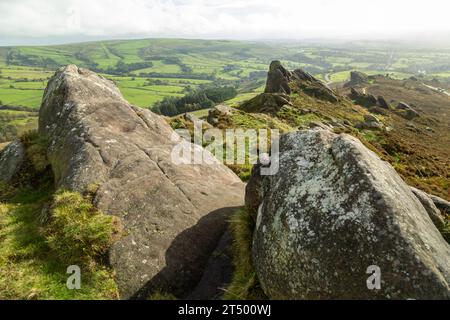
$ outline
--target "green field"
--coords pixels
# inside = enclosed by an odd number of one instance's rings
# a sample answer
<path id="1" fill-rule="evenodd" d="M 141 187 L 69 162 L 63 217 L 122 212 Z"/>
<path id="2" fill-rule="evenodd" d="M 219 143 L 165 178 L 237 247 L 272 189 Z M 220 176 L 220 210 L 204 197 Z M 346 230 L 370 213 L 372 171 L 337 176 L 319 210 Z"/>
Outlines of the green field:
<path id="1" fill-rule="evenodd" d="M 178 97 L 201 86 L 235 86 L 241 94 L 227 103 L 237 104 L 258 92 L 252 84 L 265 79 L 267 69 L 271 60 L 278 59 L 289 69 L 302 68 L 323 80 L 326 74 L 330 75 L 331 81 L 339 83 L 348 80 L 350 70 L 358 70 L 370 74 L 389 74 L 393 77 L 402 78 L 409 77 L 425 71 L 429 77 L 436 77 L 447 82 L 450 77 L 450 52 L 407 48 L 393 50 L 390 46 L 382 43 L 355 43 L 339 46 L 322 44 L 318 45 L 289 42 L 264 42 L 209 40 L 165 39 L 142 39 L 136 40 L 105 41 L 52 46 L 42 46 L 0 47 L 0 100 L 1 104 L 38 108 L 47 82 L 56 69 L 62 66 L 73 63 L 93 70 L 116 82 L 126 99 L 139 106 L 148 108 L 168 96 Z"/>

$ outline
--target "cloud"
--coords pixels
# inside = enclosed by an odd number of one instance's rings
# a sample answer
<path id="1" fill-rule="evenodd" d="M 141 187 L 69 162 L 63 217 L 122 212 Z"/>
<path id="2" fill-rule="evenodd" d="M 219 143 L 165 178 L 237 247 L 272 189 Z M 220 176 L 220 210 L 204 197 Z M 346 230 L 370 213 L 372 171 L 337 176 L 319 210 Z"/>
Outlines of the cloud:
<path id="1" fill-rule="evenodd" d="M 450 21 L 447 16 L 450 6 L 447 0 L 381 0 L 377 1 L 369 0 L 280 0 L 276 1 L 254 0 L 112 0 L 14 0 L 0 0 L 0 37 L 42 37 L 89 36 L 101 37 L 154 36 L 256 38 L 348 37 L 363 35 L 367 36 L 396 35 L 404 33 L 450 31 Z"/>

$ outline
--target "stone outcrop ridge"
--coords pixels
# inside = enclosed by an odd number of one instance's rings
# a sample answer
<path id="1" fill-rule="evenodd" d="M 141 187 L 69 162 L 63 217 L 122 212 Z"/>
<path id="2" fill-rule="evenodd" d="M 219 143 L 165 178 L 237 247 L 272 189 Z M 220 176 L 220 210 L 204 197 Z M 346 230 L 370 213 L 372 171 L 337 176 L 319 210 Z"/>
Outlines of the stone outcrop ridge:
<path id="1" fill-rule="evenodd" d="M 113 83 L 90 71 L 70 65 L 56 72 L 49 82 L 40 111 L 39 132 L 50 140 L 48 155 L 58 188 L 82 191 L 97 185 L 94 203 L 102 212 L 120 217 L 127 234 L 110 249 L 110 261 L 117 275 L 117 281 L 122 298 L 146 298 L 148 293 L 154 290 L 174 293 L 181 296 L 199 280 L 210 254 L 215 248 L 225 229 L 228 214 L 243 203 L 244 185 L 232 171 L 216 161 L 210 153 L 204 151 L 204 156 L 211 164 L 175 164 L 171 159 L 171 153 L 174 146 L 180 142 L 190 147 L 194 146 L 178 137 L 164 119 L 147 110 L 136 107 L 127 102 Z"/>
<path id="2" fill-rule="evenodd" d="M 427 209 L 418 199 L 390 165 L 380 159 L 353 137 L 346 135 L 338 135 L 326 130 L 317 129 L 292 133 L 282 137 L 280 144 L 280 169 L 277 175 L 261 177 L 257 166 L 247 187 L 246 202 L 248 211 L 256 220 L 253 243 L 253 256 L 257 275 L 266 294 L 273 299 L 450 299 L 450 247 L 433 223 L 440 223 L 435 207 L 429 202 Z M 370 290 L 367 285 L 367 268 L 378 268 L 381 273 L 380 289 Z"/>
<path id="3" fill-rule="evenodd" d="M 247 112 L 276 113 L 285 105 L 292 105 L 290 98 L 291 93 L 301 91 L 315 98 L 335 103 L 339 101 L 338 95 L 326 85 L 307 72 L 300 69 L 292 71 L 285 69 L 279 61 L 273 61 L 270 65 L 265 89 L 264 93 L 259 95 L 243 104 L 241 108 Z"/>

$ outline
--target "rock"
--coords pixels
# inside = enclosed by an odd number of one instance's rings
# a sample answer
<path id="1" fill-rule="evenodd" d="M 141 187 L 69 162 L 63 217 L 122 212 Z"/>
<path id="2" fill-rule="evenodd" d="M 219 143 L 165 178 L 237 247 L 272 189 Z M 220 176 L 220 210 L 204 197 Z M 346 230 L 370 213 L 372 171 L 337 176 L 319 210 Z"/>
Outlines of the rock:
<path id="1" fill-rule="evenodd" d="M 410 106 L 407 104 L 403 102 L 400 102 L 397 106 L 397 110 L 399 110 L 400 115 L 404 117 L 405 119 L 410 120 L 420 116 L 419 113 Z"/>
<path id="2" fill-rule="evenodd" d="M 361 72 L 357 71 L 354 71 L 350 72 L 350 81 L 345 84 L 346 87 L 354 86 L 366 83 L 368 80 L 368 76 L 365 74 Z"/>
<path id="3" fill-rule="evenodd" d="M 389 104 L 383 96 L 378 96 L 377 99 L 377 105 L 382 108 L 385 109 L 390 109 L 390 105 Z"/>
<path id="4" fill-rule="evenodd" d="M 368 111 L 374 114 L 383 115 L 385 116 L 388 115 L 387 111 L 385 111 L 387 110 L 378 106 L 373 106 L 368 108 Z"/>
<path id="5" fill-rule="evenodd" d="M 377 104 L 377 99 L 374 95 L 368 94 L 365 93 L 352 87 L 351 90 L 351 94 L 350 92 L 349 98 L 355 101 L 355 103 L 368 108 L 369 107 L 376 106 Z"/>
<path id="6" fill-rule="evenodd" d="M 357 139 L 345 134 L 338 135 L 326 130 L 311 130 L 291 133 L 281 137 L 279 159 L 280 169 L 276 175 L 261 177 L 261 196 L 253 242 L 253 260 L 258 278 L 265 293 L 270 299 L 450 299 L 450 247 L 436 228 L 421 203 L 391 166 L 369 150 Z M 375 290 L 368 289 L 367 283 L 373 275 L 372 266 L 380 267 L 381 287 Z"/>
<path id="7" fill-rule="evenodd" d="M 281 93 L 289 95 L 291 91 L 289 84 L 292 79 L 292 73 L 283 67 L 280 61 L 272 61 L 270 65 L 267 80 L 265 89 L 264 93 Z"/>
<path id="8" fill-rule="evenodd" d="M 437 208 L 442 212 L 440 213 L 445 213 L 450 215 L 450 202 L 439 197 L 433 195 L 429 195 L 429 196 L 432 200 Z"/>
<path id="9" fill-rule="evenodd" d="M 404 115 L 405 118 L 409 120 L 411 120 L 415 118 L 420 116 L 418 112 L 413 109 L 408 109 L 410 110 L 406 110 L 406 113 Z"/>
<path id="10" fill-rule="evenodd" d="M 333 102 L 338 102 L 339 98 L 337 94 L 325 84 L 307 72 L 301 69 L 297 69 L 291 72 L 283 67 L 279 61 L 273 61 L 270 65 L 265 91 L 265 94 L 281 94 L 289 96 L 293 92 L 303 91 L 304 93 L 322 100 Z"/>
<path id="11" fill-rule="evenodd" d="M 247 112 L 252 113 L 266 113 L 273 114 L 279 111 L 282 107 L 287 105 L 291 106 L 292 104 L 288 95 L 281 93 L 263 93 L 245 102 L 241 105 L 241 109 Z"/>
<path id="12" fill-rule="evenodd" d="M 23 165 L 25 160 L 25 149 L 22 143 L 18 140 L 16 140 L 7 145 L 5 149 L 0 152 L 0 182 L 6 183 L 10 183 L 13 179 L 19 172 Z"/>
<path id="13" fill-rule="evenodd" d="M 317 121 L 313 121 L 309 123 L 309 128 L 320 128 L 324 130 L 330 130 L 333 128 L 326 124 L 325 124 L 322 122 Z"/>
<path id="14" fill-rule="evenodd" d="M 365 114 L 364 116 L 364 120 L 370 122 L 380 122 L 378 118 L 373 115 L 369 114 Z"/>
<path id="15" fill-rule="evenodd" d="M 331 102 L 338 102 L 339 98 L 337 94 L 326 85 L 307 72 L 300 69 L 295 70 L 291 72 L 283 67 L 279 61 L 273 61 L 270 65 L 266 86 L 264 93 L 257 96 L 247 101 L 240 106 L 245 112 L 270 113 L 272 114 L 277 112 L 285 105 L 292 106 L 290 95 L 293 92 L 297 92 L 301 91 L 315 98 Z"/>
<path id="16" fill-rule="evenodd" d="M 397 106 L 396 108 L 402 110 L 407 110 L 412 108 L 407 104 L 403 102 L 400 102 Z"/>
<path id="17" fill-rule="evenodd" d="M 354 127 L 361 130 L 365 129 L 370 130 L 380 130 L 384 127 L 382 123 L 378 121 L 366 121 L 362 122 L 356 123 Z"/>
<path id="18" fill-rule="evenodd" d="M 328 86 L 313 76 L 309 73 L 301 69 L 297 69 L 292 72 L 292 84 L 294 92 L 299 90 L 315 98 L 333 103 L 339 102 L 340 100 L 339 96 Z"/>
<path id="19" fill-rule="evenodd" d="M 202 154 L 209 164 L 176 164 L 170 156 L 174 147 L 181 145 L 201 151 L 201 148 L 181 139 L 162 118 L 147 110 L 130 105 L 113 83 L 90 71 L 71 65 L 61 69 L 51 78 L 45 91 L 39 119 L 39 133 L 48 137 L 51 141 L 47 154 L 54 174 L 56 187 L 83 192 L 94 184 L 98 186 L 94 199 L 95 206 L 104 213 L 114 215 L 121 219 L 127 234 L 112 246 L 109 254 L 110 262 L 115 272 L 121 298 L 145 298 L 156 289 L 182 297 L 198 282 L 211 253 L 215 248 L 226 227 L 226 220 L 231 212 L 243 204 L 244 185 L 234 173 L 220 163 L 207 151 Z"/>
<path id="20" fill-rule="evenodd" d="M 422 204 L 433 222 L 438 229 L 442 230 L 445 225 L 444 219 L 442 214 L 439 209 L 438 209 L 429 195 L 422 191 L 416 188 L 412 187 L 411 188 L 411 189 L 414 194 L 419 200 Z"/>

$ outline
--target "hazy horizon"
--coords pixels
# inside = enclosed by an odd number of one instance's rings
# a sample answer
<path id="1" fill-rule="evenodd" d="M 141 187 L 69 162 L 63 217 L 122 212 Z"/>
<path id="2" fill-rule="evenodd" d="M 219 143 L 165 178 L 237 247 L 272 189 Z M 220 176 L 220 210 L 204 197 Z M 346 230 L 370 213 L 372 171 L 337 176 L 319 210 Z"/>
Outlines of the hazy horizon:
<path id="1" fill-rule="evenodd" d="M 156 38 L 216 39 L 243 40 L 307 40 L 314 39 L 348 41 L 359 40 L 402 40 L 422 42 L 432 38 L 439 37 L 450 43 L 450 20 L 446 18 L 450 4 L 444 0 L 380 1 L 355 0 L 339 1 L 335 0 L 307 1 L 281 0 L 276 3 L 262 0 L 233 0 L 227 1 L 207 0 L 134 0 L 126 1 L 104 0 L 93 1 L 83 0 L 18 0 L 13 3 L 5 0 L 0 0 L 0 11 L 2 15 L 0 22 L 0 46 L 29 45 L 47 45 L 102 40 Z"/>

